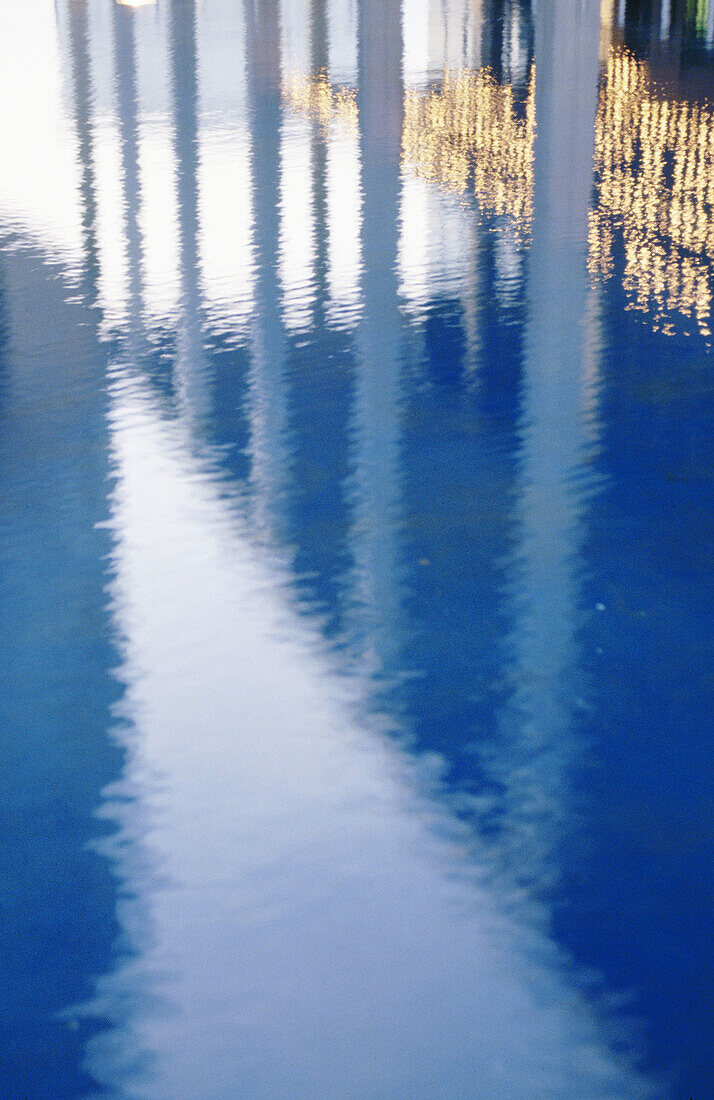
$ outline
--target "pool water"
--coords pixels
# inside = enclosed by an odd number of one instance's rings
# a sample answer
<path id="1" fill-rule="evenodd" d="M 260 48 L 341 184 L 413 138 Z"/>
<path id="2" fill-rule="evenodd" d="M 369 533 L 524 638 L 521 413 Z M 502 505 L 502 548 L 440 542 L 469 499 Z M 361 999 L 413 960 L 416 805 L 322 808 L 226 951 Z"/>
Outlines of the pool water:
<path id="1" fill-rule="evenodd" d="M 0 891 L 0 1095 L 8 1100 L 111 1096 L 155 1100 L 697 1099 L 714 1096 L 712 910 L 712 535 L 714 515 L 714 2 L 675 0 L 159 0 L 31 0 L 4 7 L 0 54 Z"/>

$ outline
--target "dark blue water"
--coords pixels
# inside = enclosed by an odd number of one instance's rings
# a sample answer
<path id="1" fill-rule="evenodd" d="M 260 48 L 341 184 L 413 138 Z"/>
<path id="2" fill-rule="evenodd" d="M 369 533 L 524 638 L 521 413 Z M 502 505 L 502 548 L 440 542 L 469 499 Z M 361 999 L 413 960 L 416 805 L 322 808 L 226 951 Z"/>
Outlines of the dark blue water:
<path id="1" fill-rule="evenodd" d="M 0 1097 L 17 1100 L 105 1096 L 164 1100 L 697 1098 L 714 1096 L 712 917 L 712 522 L 714 518 L 714 3 L 527 0 L 192 0 L 124 5 L 104 0 L 30 0 L 2 11 L 0 94 Z"/>

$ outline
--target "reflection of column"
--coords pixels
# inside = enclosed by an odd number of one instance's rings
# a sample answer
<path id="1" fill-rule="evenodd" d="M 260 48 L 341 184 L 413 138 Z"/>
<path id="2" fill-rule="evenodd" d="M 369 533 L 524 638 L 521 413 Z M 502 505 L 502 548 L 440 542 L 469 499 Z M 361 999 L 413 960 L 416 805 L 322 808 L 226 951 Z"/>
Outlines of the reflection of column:
<path id="1" fill-rule="evenodd" d="M 430 72 L 435 74 L 443 70 L 464 67 L 477 68 L 480 64 L 483 17 L 481 0 L 430 0 L 428 19 L 428 67 Z"/>
<path id="2" fill-rule="evenodd" d="M 600 62 L 601 66 L 607 65 L 609 54 L 613 41 L 615 26 L 615 6 L 616 0 L 601 0 L 600 29 Z"/>
<path id="3" fill-rule="evenodd" d="M 320 133 L 320 125 L 315 124 L 313 128 L 312 151 L 313 196 L 315 215 L 315 268 L 314 272 L 317 314 L 315 322 L 317 328 L 324 323 L 325 306 L 328 295 L 328 225 L 327 202 L 327 153 L 328 133 Z M 311 0 L 311 24 L 312 46 L 311 78 L 318 78 L 323 75 L 329 79 L 326 0 Z"/>
<path id="4" fill-rule="evenodd" d="M 594 125 L 598 79 L 599 1 L 552 0 L 538 6 L 535 19 L 537 133 L 535 143 L 533 236 L 528 265 L 528 305 L 520 441 L 520 492 L 516 510 L 520 542 L 512 567 L 511 587 L 514 593 L 510 708 L 504 719 L 504 744 L 500 778 L 506 788 L 505 829 L 513 845 L 505 858 L 515 860 L 514 871 L 544 884 L 553 873 L 552 845 L 567 816 L 566 771 L 575 751 L 570 728 L 576 659 L 577 570 L 583 490 L 579 472 L 589 440 L 584 397 L 592 356 L 586 324 L 589 315 L 586 270 L 587 218 L 592 186 Z"/>
<path id="5" fill-rule="evenodd" d="M 176 363 L 176 374 L 180 394 L 190 415 L 202 417 L 208 413 L 210 400 L 203 354 L 200 318 L 199 265 L 198 170 L 198 127 L 197 118 L 198 96 L 196 26 L 195 0 L 173 0 L 170 17 L 172 81 L 174 103 L 177 195 L 181 300 Z"/>
<path id="6" fill-rule="evenodd" d="M 250 0 L 246 0 L 247 54 L 254 223 L 255 305 L 251 336 L 250 408 L 252 476 L 256 495 L 259 525 L 268 531 L 283 511 L 284 492 L 289 462 L 286 449 L 288 417 L 284 375 L 285 339 L 280 311 L 281 298 L 278 268 L 280 249 L 280 32 L 278 0 L 264 0 L 255 7 Z"/>
<path id="7" fill-rule="evenodd" d="M 135 12 L 130 8 L 115 3 L 114 15 L 116 81 L 124 195 L 124 212 L 126 224 L 126 254 L 128 269 L 128 333 L 130 354 L 136 356 L 141 314 L 141 240 L 139 222 L 140 194 L 138 140 L 138 104 L 136 84 Z"/>
<path id="8" fill-rule="evenodd" d="M 666 41 L 669 36 L 671 18 L 671 0 L 661 0 L 660 25 L 660 41 Z"/>
<path id="9" fill-rule="evenodd" d="M 67 5 L 67 15 L 71 50 L 70 63 L 73 108 L 78 142 L 78 156 L 80 167 L 80 212 L 84 243 L 85 256 L 83 289 L 85 301 L 92 301 L 96 293 L 99 275 L 98 245 L 96 227 L 97 219 L 96 186 L 92 154 L 90 111 L 91 94 L 90 85 L 89 35 L 86 0 L 78 0 Z"/>
<path id="10" fill-rule="evenodd" d="M 481 344 L 479 325 L 479 290 L 481 274 L 481 234 L 474 218 L 469 225 L 470 233 L 465 271 L 462 279 L 461 306 L 463 313 L 463 327 L 466 340 L 465 369 L 475 380 L 477 366 L 480 358 Z"/>
<path id="11" fill-rule="evenodd" d="M 529 51 L 525 48 L 524 39 L 523 15 L 519 0 L 512 0 L 509 9 L 504 13 L 503 22 L 503 35 L 501 61 L 503 80 L 515 85 L 525 85 L 528 72 Z"/>
<path id="12" fill-rule="evenodd" d="M 365 640 L 379 667 L 384 667 L 392 654 L 398 617 L 397 562 L 398 542 L 395 528 L 399 504 L 400 408 L 401 387 L 398 348 L 400 326 L 397 293 L 397 264 L 400 175 L 399 168 L 403 109 L 401 20 L 399 0 L 361 0 L 359 30 L 359 116 L 364 198 L 362 232 L 362 273 L 363 315 L 357 338 L 358 353 L 353 424 L 355 493 L 355 522 L 353 544 L 357 576 L 357 598 L 366 617 Z"/>

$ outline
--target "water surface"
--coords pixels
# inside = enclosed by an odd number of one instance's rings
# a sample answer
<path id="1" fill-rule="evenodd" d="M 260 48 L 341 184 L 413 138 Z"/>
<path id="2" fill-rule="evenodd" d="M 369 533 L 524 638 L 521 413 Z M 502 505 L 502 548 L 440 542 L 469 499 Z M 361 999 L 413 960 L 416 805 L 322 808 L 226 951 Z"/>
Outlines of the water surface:
<path id="1" fill-rule="evenodd" d="M 0 68 L 0 678 L 2 817 L 0 1090 L 6 1098 L 122 1097 L 203 1100 L 323 1098 L 706 1098 L 714 1092 L 709 1033 L 712 1014 L 711 623 L 713 503 L 714 4 L 496 0 L 178 0 L 144 3 L 29 0 L 5 9 Z"/>

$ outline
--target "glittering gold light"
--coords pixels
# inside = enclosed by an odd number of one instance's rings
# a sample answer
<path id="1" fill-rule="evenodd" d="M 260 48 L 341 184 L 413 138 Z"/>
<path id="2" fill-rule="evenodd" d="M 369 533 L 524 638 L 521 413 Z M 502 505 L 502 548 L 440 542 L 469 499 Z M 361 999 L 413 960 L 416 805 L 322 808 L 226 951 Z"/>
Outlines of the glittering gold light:
<path id="1" fill-rule="evenodd" d="M 439 86 L 428 93 L 410 89 L 405 92 L 402 143 L 402 163 L 418 175 L 457 193 L 472 190 L 484 212 L 510 215 L 521 228 L 528 229 L 532 209 L 533 147 L 535 116 L 534 80 L 530 86 L 522 118 L 516 112 L 513 90 L 509 85 L 499 85 L 488 70 L 446 72 Z M 326 73 L 321 72 L 314 76 L 293 75 L 284 82 L 283 97 L 288 106 L 313 118 L 325 129 L 334 119 L 354 129 L 357 124 L 356 94 L 348 88 L 333 88 Z"/>
<path id="2" fill-rule="evenodd" d="M 596 121 L 596 177 L 599 197 L 589 219 L 589 267 L 592 275 L 608 278 L 613 275 L 616 241 L 621 240 L 624 253 L 623 287 L 631 309 L 649 313 L 656 329 L 670 333 L 684 322 L 684 331 L 709 336 L 714 286 L 714 112 L 709 107 L 665 97 L 653 84 L 647 63 L 620 49 L 612 49 L 604 75 Z"/>
<path id="3" fill-rule="evenodd" d="M 528 230 L 532 211 L 533 171 L 533 145 L 535 129 L 535 82 L 532 74 L 524 111 L 519 118 L 511 85 L 499 85 L 488 69 L 447 71 L 440 85 L 427 93 L 407 89 L 405 97 L 404 124 L 402 146 L 403 162 L 421 176 L 458 193 L 473 192 L 483 213 L 510 216 L 521 229 Z"/>
<path id="4" fill-rule="evenodd" d="M 284 81 L 282 89 L 283 99 L 289 107 L 307 115 L 316 120 L 325 131 L 333 120 L 354 131 L 357 126 L 357 106 L 355 90 L 345 87 L 333 87 L 326 72 L 322 71 L 313 76 L 293 74 Z"/>
<path id="5" fill-rule="evenodd" d="M 647 313 L 655 328 L 668 333 L 677 327 L 709 337 L 714 299 L 714 109 L 668 96 L 652 82 L 648 64 L 613 46 L 604 69 L 595 126 L 595 163 L 597 198 L 589 219 L 588 266 L 593 277 L 609 279 L 614 275 L 618 241 L 624 258 L 623 287 L 629 308 Z M 473 193 L 483 213 L 507 216 L 526 237 L 532 217 L 535 120 L 535 73 L 533 69 L 524 107 L 518 112 L 512 87 L 498 83 L 488 69 L 445 72 L 440 84 L 428 91 L 405 90 L 401 161 L 408 170 L 457 194 Z M 325 71 L 314 77 L 294 76 L 284 83 L 283 94 L 288 105 L 312 117 L 326 130 L 335 119 L 353 129 L 357 124 L 357 105 L 354 91 L 332 86 Z"/>

